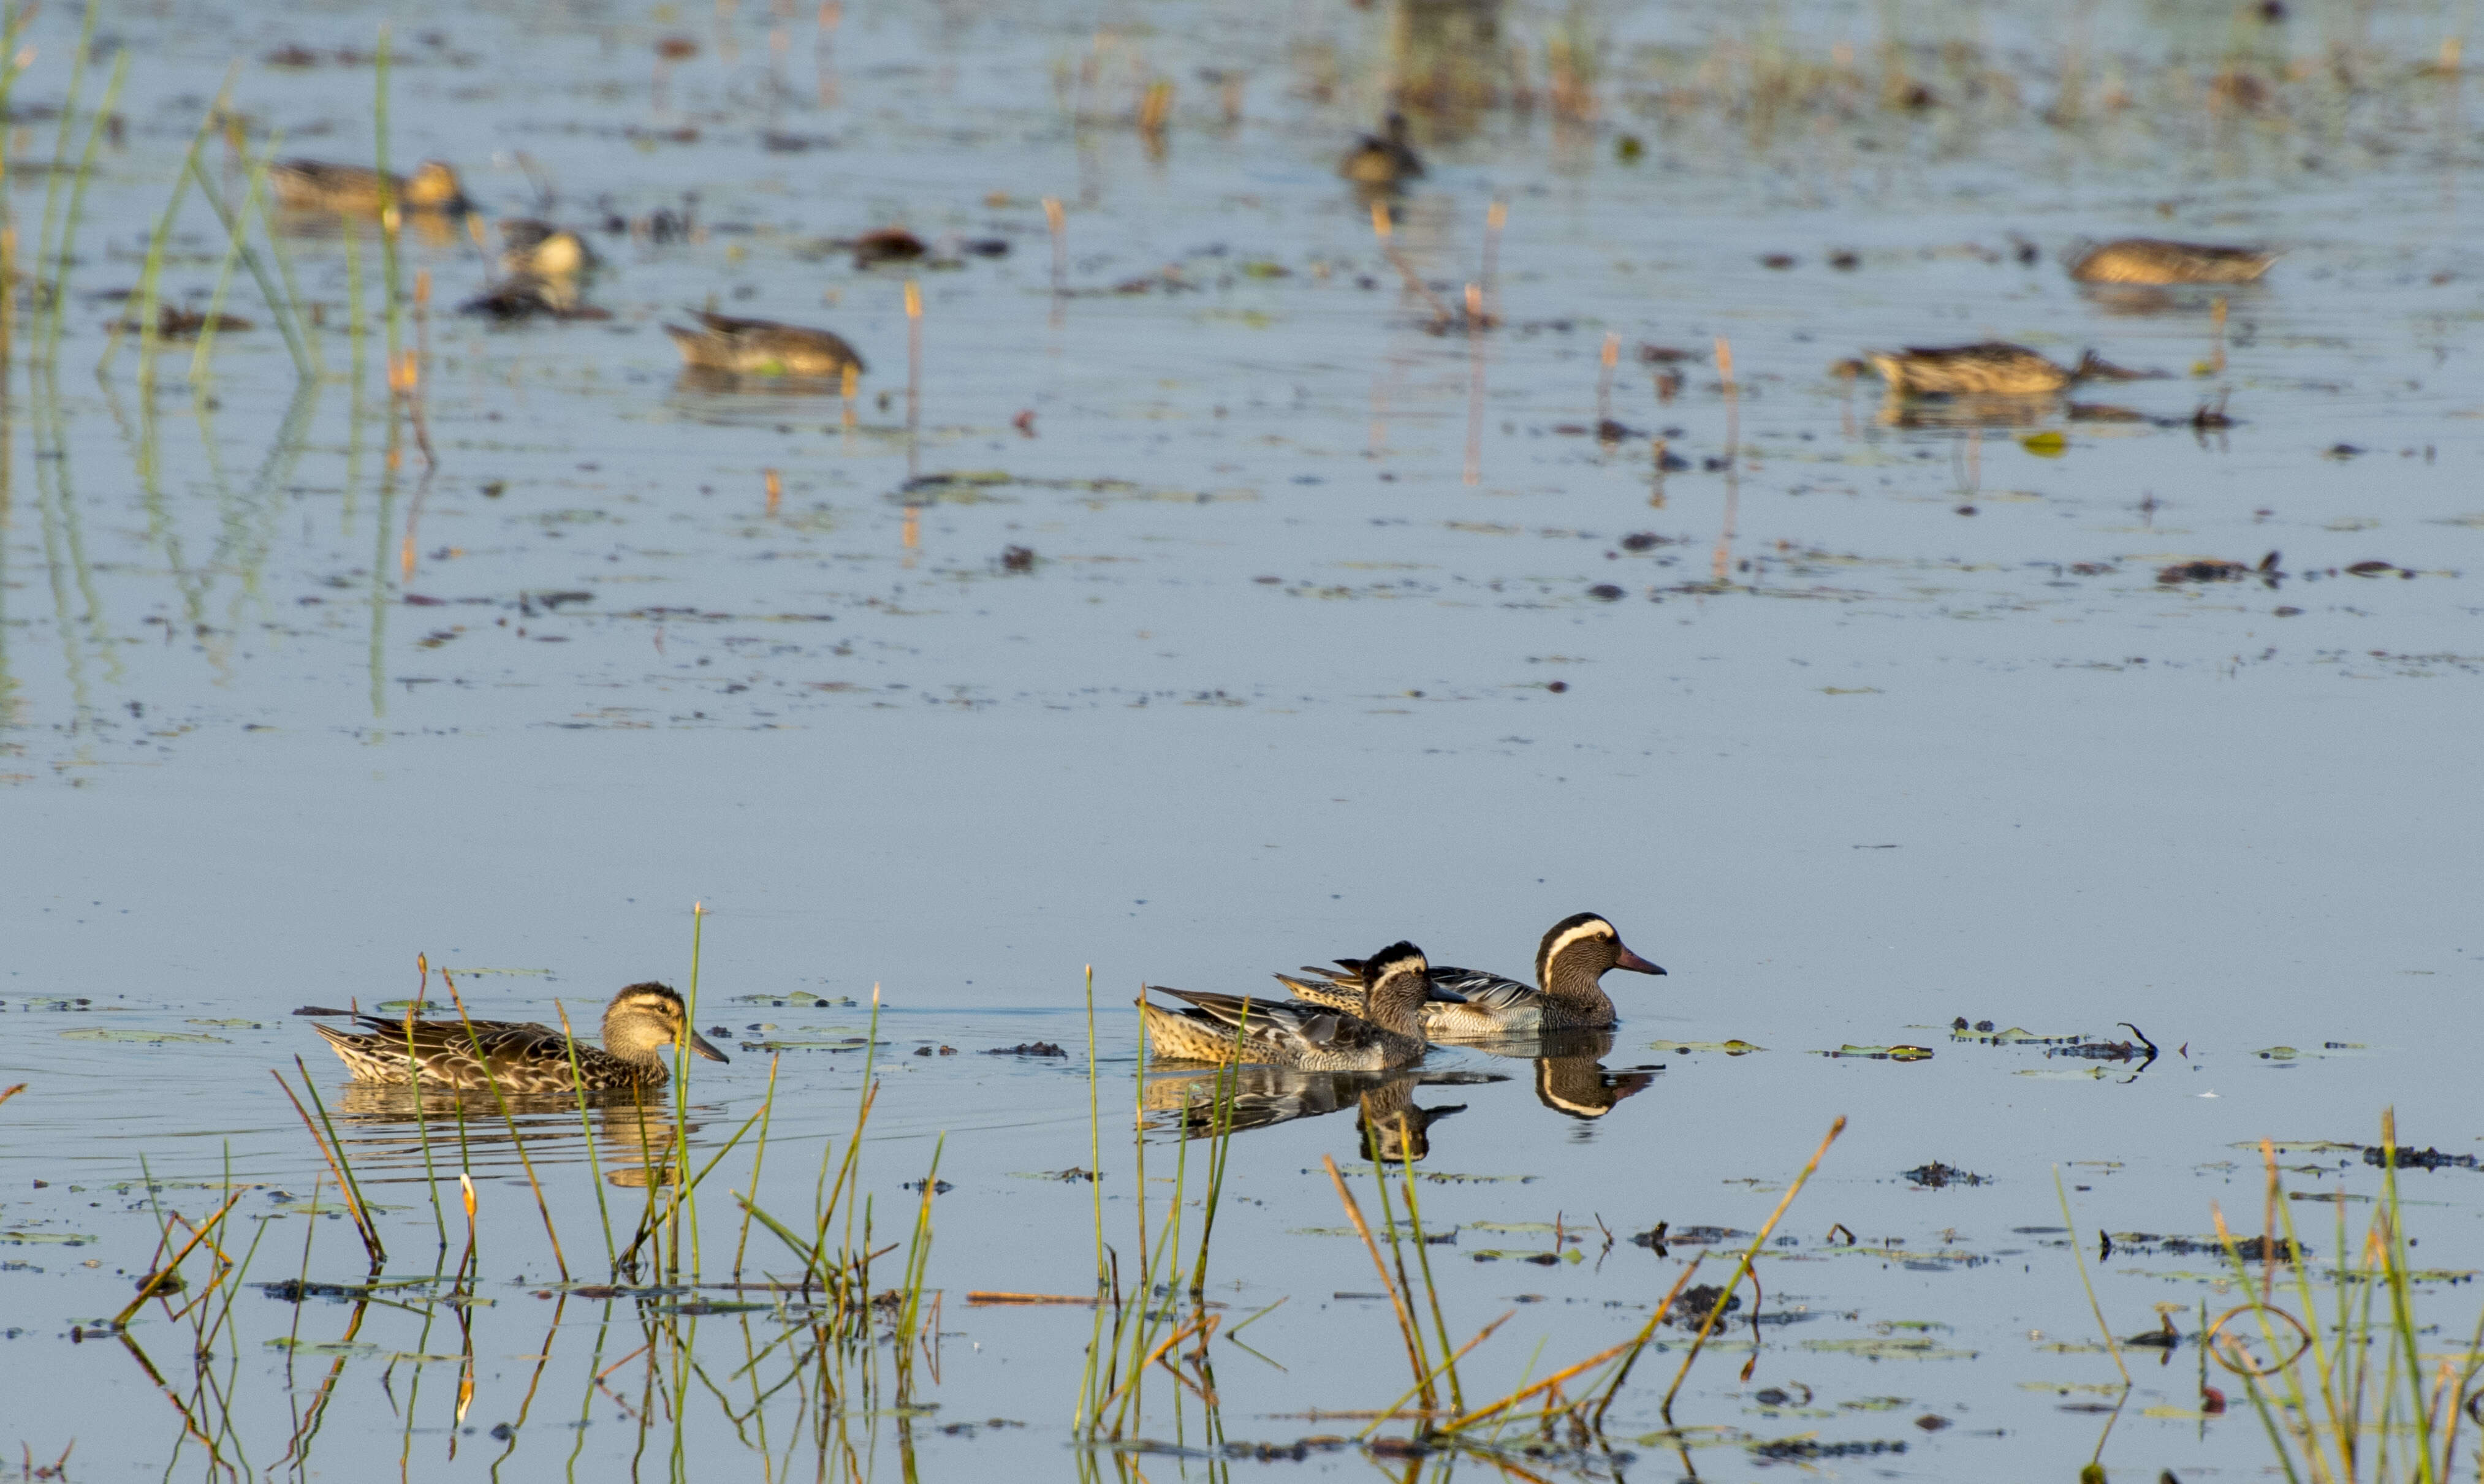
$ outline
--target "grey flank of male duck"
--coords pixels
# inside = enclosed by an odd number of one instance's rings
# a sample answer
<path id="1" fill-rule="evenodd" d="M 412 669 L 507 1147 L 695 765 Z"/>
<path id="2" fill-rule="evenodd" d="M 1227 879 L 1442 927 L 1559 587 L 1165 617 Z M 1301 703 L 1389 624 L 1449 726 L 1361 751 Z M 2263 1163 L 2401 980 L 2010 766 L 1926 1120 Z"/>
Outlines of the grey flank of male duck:
<path id="1" fill-rule="evenodd" d="M 2204 284 L 2236 284 L 2256 282 L 2274 262 L 2277 255 L 2256 248 L 2182 242 L 2148 238 L 2124 238 L 2089 248 L 2071 262 L 2068 270 L 2072 279 L 2087 283 L 2143 285 Z"/>
<path id="2" fill-rule="evenodd" d="M 501 1021 L 409 1020 L 354 1013 L 360 1033 L 320 1025 L 314 1027 L 361 1081 L 403 1086 L 413 1083 L 476 1090 L 497 1083 L 503 1092 L 525 1093 L 647 1089 L 662 1086 L 669 1077 L 669 1052 L 677 1043 L 720 1064 L 730 1060 L 689 1027 L 682 998 L 666 985 L 647 981 L 622 989 L 608 1005 L 602 1019 L 602 1048 L 576 1041 L 542 1024 Z"/>
<path id="3" fill-rule="evenodd" d="M 737 318 L 700 310 L 692 311 L 703 327 L 695 330 L 664 325 L 689 368 L 739 375 L 814 378 L 838 378 L 850 367 L 858 374 L 866 368 L 863 361 L 849 343 L 830 332 L 756 319 Z"/>
<path id="4" fill-rule="evenodd" d="M 1185 1002 L 1186 1008 L 1174 1010 L 1142 998 L 1139 1004 L 1148 1036 L 1157 1055 L 1168 1060 L 1278 1065 L 1311 1070 L 1376 1070 L 1409 1066 L 1420 1060 L 1427 1049 L 1419 1010 L 1426 993 L 1428 966 L 1420 949 L 1401 940 L 1363 962 L 1363 1009 L 1356 1012 L 1322 1004 L 1186 991 L 1152 985 L 1148 990 Z"/>
<path id="5" fill-rule="evenodd" d="M 1660 976 L 1667 971 L 1629 950 L 1608 919 L 1590 911 L 1564 918 L 1542 936 L 1535 961 L 1536 985 L 1530 985 L 1498 974 L 1443 965 L 1428 970 L 1428 996 L 1421 1012 L 1426 1037 L 1441 1040 L 1485 1039 L 1614 1024 L 1617 1012 L 1600 983 L 1604 974 L 1616 968 Z M 1279 973 L 1276 977 L 1302 999 L 1354 1012 L 1362 1004 L 1361 962 L 1339 958 L 1340 970 L 1305 965 L 1299 977 Z"/>
<path id="6" fill-rule="evenodd" d="M 1387 117 L 1382 134 L 1362 136 L 1359 143 L 1343 156 L 1336 171 L 1340 176 L 1360 186 L 1388 190 L 1397 189 L 1405 181 L 1425 175 L 1422 160 L 1410 144 L 1408 124 L 1403 115 L 1393 112 Z"/>
<path id="7" fill-rule="evenodd" d="M 381 175 L 371 168 L 295 158 L 269 166 L 268 176 L 282 208 L 292 211 L 370 215 L 381 211 Z M 448 213 L 465 211 L 469 204 L 455 171 L 440 161 L 424 161 L 407 177 L 391 176 L 391 200 L 402 210 Z"/>

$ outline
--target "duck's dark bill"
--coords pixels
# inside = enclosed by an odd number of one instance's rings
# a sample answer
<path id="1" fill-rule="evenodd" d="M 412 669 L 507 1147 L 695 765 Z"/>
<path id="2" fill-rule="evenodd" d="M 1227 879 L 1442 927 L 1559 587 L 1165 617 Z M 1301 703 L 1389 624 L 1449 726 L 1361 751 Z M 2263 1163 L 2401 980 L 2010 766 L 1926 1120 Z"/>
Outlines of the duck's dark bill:
<path id="1" fill-rule="evenodd" d="M 1626 947 L 1617 944 L 1617 957 L 1615 960 L 1615 967 L 1627 970 L 1655 975 L 1665 975 L 1666 971 L 1661 967 L 1636 955 Z"/>
<path id="2" fill-rule="evenodd" d="M 729 1063 L 730 1059 L 723 1053 L 693 1030 L 687 1033 L 690 1047 L 699 1054 L 709 1059 L 723 1063 Z"/>

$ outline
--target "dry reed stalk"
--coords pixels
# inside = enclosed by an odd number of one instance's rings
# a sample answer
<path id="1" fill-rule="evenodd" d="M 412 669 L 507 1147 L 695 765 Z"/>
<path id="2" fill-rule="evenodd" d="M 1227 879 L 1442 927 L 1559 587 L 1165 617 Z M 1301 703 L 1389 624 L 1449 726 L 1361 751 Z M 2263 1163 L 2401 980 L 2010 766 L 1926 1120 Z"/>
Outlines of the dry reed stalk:
<path id="1" fill-rule="evenodd" d="M 1482 252 L 1481 282 L 1486 299 L 1490 323 L 1498 323 L 1500 312 L 1498 269 L 1500 238 L 1508 217 L 1508 207 L 1505 202 L 1494 201 L 1488 204 L 1485 236 Z"/>
<path id="2" fill-rule="evenodd" d="M 765 494 L 765 514 L 771 519 L 778 514 L 781 505 L 782 486 L 779 471 L 773 468 L 763 470 Z"/>
<path id="3" fill-rule="evenodd" d="M 2119 1342 L 2103 1315 L 2084 1262 L 2084 1255 L 2075 1237 L 2076 1224 L 2071 1215 L 2060 1171 L 2056 1165 L 2054 1172 L 2057 1194 L 2065 1219 L 2065 1226 L 2072 1231 L 2071 1248 L 2091 1308 L 2109 1353 L 2121 1376 L 2125 1389 L 2132 1384 L 2129 1373 L 2121 1356 Z"/>
<path id="4" fill-rule="evenodd" d="M 1590 1430 L 1601 1433 L 1603 1418 L 1634 1367 L 1639 1355 L 1668 1312 L 1676 1299 L 1704 1261 L 1707 1254 L 1703 1252 L 1694 1255 L 1631 1345 L 1615 1374 L 1604 1389 L 1604 1393 L 1588 1422 Z"/>
<path id="5" fill-rule="evenodd" d="M 1428 1367 L 1423 1363 L 1421 1343 L 1404 1295 L 1400 1293 L 1378 1251 L 1360 1208 L 1344 1181 L 1332 1156 L 1323 1155 L 1323 1163 L 1356 1232 L 1362 1238 L 1390 1297 L 1398 1321 L 1412 1369 L 1426 1411 L 1436 1406 L 1436 1398 L 1429 1384 Z"/>
<path id="6" fill-rule="evenodd" d="M 4 1104 L 13 1097 L 25 1091 L 29 1084 L 18 1083 L 0 1090 L 0 1104 Z"/>
<path id="7" fill-rule="evenodd" d="M 112 1326 L 117 1329 L 126 1322 L 177 1270 L 180 1264 L 225 1218 L 247 1191 L 234 1192 L 220 1211 L 195 1228 L 189 1240 L 181 1249 L 150 1274 L 137 1294 L 112 1321 Z"/>
<path id="8" fill-rule="evenodd" d="M 1137 126 L 1142 133 L 1150 137 L 1151 142 L 1160 145 L 1174 96 L 1174 84 L 1168 79 L 1157 79 L 1149 83 L 1143 95 L 1137 115 Z"/>
<path id="9" fill-rule="evenodd" d="M 906 425 L 909 479 L 917 473 L 917 442 L 919 423 L 922 350 L 922 298 L 918 281 L 908 279 L 904 284 L 904 301 L 907 324 L 907 355 Z"/>
<path id="10" fill-rule="evenodd" d="M 1008 1306 L 1040 1306 L 1056 1305 L 1091 1307 L 1102 1302 L 1098 1296 L 1057 1295 L 989 1290 L 969 1290 L 965 1296 L 968 1307 Z"/>
<path id="11" fill-rule="evenodd" d="M 1743 1276 L 1750 1273 L 1756 1255 L 1817 1169 L 1822 1159 L 1846 1127 L 1847 1119 L 1838 1115 L 1810 1161 L 1789 1187 L 1742 1257 L 1693 1341 L 1681 1368 L 1665 1395 L 1661 1411 L 1670 1423 L 1670 1406 L 1709 1336 L 1723 1314 L 1725 1302 L 1738 1288 Z M 1756 1349 L 1751 1362 L 1756 1364 Z M 1743 1379 L 1749 1379 L 1747 1366 Z"/>
<path id="12" fill-rule="evenodd" d="M 1467 1342 L 1448 1355 L 1431 1374 L 1435 1379 L 1454 1373 L 1455 1363 L 1471 1352 L 1518 1312 L 1513 1309 L 1488 1324 Z M 1370 1424 L 1360 1437 L 1366 1437 L 1381 1425 L 1399 1416 L 1409 1415 L 1404 1404 L 1418 1396 L 1420 1387 L 1409 1390 L 1388 1408 L 1376 1415 Z M 1430 1409 L 1417 1409 L 1424 1416 L 1430 1415 Z"/>
<path id="13" fill-rule="evenodd" d="M 1041 200 L 1052 246 L 1052 293 L 1057 301 L 1066 293 L 1066 223 L 1063 203 L 1058 198 L 1046 197 Z"/>
<path id="14" fill-rule="evenodd" d="M 1433 312 L 1436 322 L 1444 325 L 1452 322 L 1454 316 L 1445 303 L 1426 285 L 1395 248 L 1393 240 L 1393 222 L 1387 202 L 1375 201 L 1371 204 L 1371 218 L 1375 238 L 1384 256 L 1400 274 L 1405 287 L 1427 304 Z"/>
<path id="15" fill-rule="evenodd" d="M 772 1122 L 773 1096 L 782 1052 L 771 1054 L 769 1084 L 763 1100 L 762 1120 L 759 1140 L 755 1148 L 750 1186 L 751 1198 L 755 1201 L 768 1138 Z M 746 1211 L 737 1243 L 733 1272 L 737 1284 L 742 1273 L 746 1247 L 750 1217 Z"/>
<path id="16" fill-rule="evenodd" d="M 1597 414 L 1599 430 L 1612 422 L 1611 391 L 1618 361 L 1621 337 L 1617 332 L 1607 332 L 1603 342 L 1600 358 L 1600 371 L 1597 395 Z"/>
<path id="17" fill-rule="evenodd" d="M 366 1208 L 344 1162 L 340 1148 L 333 1149 L 279 1070 L 271 1068 L 271 1075 L 277 1079 L 318 1147 L 332 1173 L 338 1178 L 358 1230 L 375 1268 L 385 1263 L 386 1254 Z M 294 1058 L 315 1103 L 319 1099 L 308 1074 L 307 1067 L 298 1056 Z M 324 1122 L 325 1112 L 322 1106 L 321 1113 Z"/>
<path id="18" fill-rule="evenodd" d="M 2212 374 L 2223 375 L 2227 367 L 2227 326 L 2228 307 L 2227 298 L 2221 295 L 2214 299 L 2211 307 L 2212 339 L 2211 364 Z"/>

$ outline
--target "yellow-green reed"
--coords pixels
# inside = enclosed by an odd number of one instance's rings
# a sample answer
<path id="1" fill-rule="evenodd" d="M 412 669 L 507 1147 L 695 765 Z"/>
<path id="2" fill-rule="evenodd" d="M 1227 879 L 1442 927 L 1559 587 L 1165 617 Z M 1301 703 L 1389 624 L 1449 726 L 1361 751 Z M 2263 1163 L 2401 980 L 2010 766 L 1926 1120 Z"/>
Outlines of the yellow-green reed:
<path id="1" fill-rule="evenodd" d="M 676 1180 L 687 1180 L 689 1174 L 688 1093 L 691 1058 L 688 1037 L 695 1034 L 704 919 L 703 904 L 693 902 L 693 943 L 688 989 L 685 999 L 685 1034 L 674 1046 L 675 1072 L 674 1083 L 675 1120 L 671 1156 Z M 669 1214 L 668 1273 L 677 1278 L 680 1272 L 682 1217 L 687 1207 L 694 1277 L 700 1270 L 694 1188 L 678 1193 Z"/>
<path id="2" fill-rule="evenodd" d="M 449 972 L 444 969 L 444 983 L 451 995 L 470 1046 L 507 1128 L 537 1203 L 561 1280 L 568 1282 L 570 1275 L 549 1206 L 524 1139 L 466 1007 Z"/>
<path id="3" fill-rule="evenodd" d="M 140 381 L 143 388 L 151 387 L 153 359 L 160 342 L 158 319 L 161 273 L 178 213 L 192 180 L 198 176 L 202 148 L 230 101 L 231 88 L 240 65 L 235 63 L 204 116 L 188 150 L 166 207 L 150 239 L 141 275 L 137 317 L 140 339 Z M 117 328 L 108 341 L 97 374 L 107 370 L 117 352 L 122 332 Z"/>
<path id="4" fill-rule="evenodd" d="M 419 1069 L 420 1065 L 413 1039 L 415 1012 L 427 993 L 428 967 L 427 954 L 418 954 L 418 983 L 415 1007 L 410 1008 L 403 1021 L 408 1087 L 418 1129 L 418 1142 L 423 1156 L 426 1191 L 435 1220 L 439 1254 L 445 1255 L 447 1245 L 444 1212 L 441 1208 L 437 1172 L 429 1140 Z"/>
<path id="5" fill-rule="evenodd" d="M 278 142 L 272 136 L 268 153 L 251 165 L 244 201 L 238 211 L 229 207 L 208 176 L 202 160 L 193 159 L 201 193 L 228 231 L 228 250 L 218 277 L 192 366 L 193 381 L 203 379 L 212 350 L 217 320 L 236 260 L 251 273 L 269 316 L 284 338 L 298 378 L 309 379 L 315 373 L 286 299 L 269 276 L 248 239 L 251 219 L 262 208 L 266 175 Z"/>
<path id="6" fill-rule="evenodd" d="M 564 1007 L 555 999 L 555 1010 L 562 1025 L 564 1047 L 573 1074 L 572 1092 L 578 1107 L 592 1187 L 594 1191 L 609 1267 L 617 1273 L 619 1266 L 596 1147 L 592 1120 L 588 1112 L 582 1071 L 580 1065 L 575 1035 L 567 1019 Z"/>
<path id="7" fill-rule="evenodd" d="M 375 153 L 379 204 L 379 221 L 383 255 L 388 363 L 392 378 L 395 374 L 401 337 L 401 281 L 398 247 L 402 212 L 394 199 L 394 181 L 390 169 L 391 27 L 385 23 L 379 29 L 375 52 Z"/>
<path id="8" fill-rule="evenodd" d="M 781 1053 L 773 1053 L 770 1060 L 769 1081 L 763 1099 L 760 1134 L 755 1146 L 750 1180 L 750 1200 L 756 1199 L 767 1142 L 772 1120 L 772 1108 Z M 745 1209 L 737 1243 L 732 1273 L 734 1281 L 739 1282 L 742 1275 L 751 1218 Z"/>
<path id="9" fill-rule="evenodd" d="M 82 92 L 101 0 L 90 0 L 84 12 L 78 40 L 72 50 L 68 93 L 61 110 L 52 162 L 45 183 L 44 208 L 36 242 L 35 261 L 39 283 L 46 266 L 54 261 L 53 230 L 70 138 Z M 8 45 L 12 58 L 8 86 L 0 89 L 0 103 L 13 92 L 17 69 L 14 66 L 16 28 L 24 23 L 25 13 L 12 9 Z M 95 121 L 98 128 L 111 110 L 108 102 Z M 66 243 L 60 251 L 66 257 Z M 57 295 L 51 302 L 57 307 Z"/>

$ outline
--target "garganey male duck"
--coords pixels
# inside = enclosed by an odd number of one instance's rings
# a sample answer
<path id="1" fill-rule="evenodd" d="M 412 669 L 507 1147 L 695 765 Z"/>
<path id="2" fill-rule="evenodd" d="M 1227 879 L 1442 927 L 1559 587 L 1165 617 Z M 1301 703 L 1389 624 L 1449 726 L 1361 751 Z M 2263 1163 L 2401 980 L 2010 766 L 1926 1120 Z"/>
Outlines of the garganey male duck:
<path id="1" fill-rule="evenodd" d="M 677 1043 L 720 1064 L 730 1060 L 688 1026 L 681 996 L 665 985 L 650 982 L 624 987 L 608 1006 L 602 1020 L 603 1048 L 574 1041 L 542 1024 L 482 1020 L 413 1020 L 354 1013 L 363 1033 L 315 1026 L 360 1081 L 404 1086 L 411 1083 L 477 1090 L 497 1083 L 504 1093 L 534 1093 L 658 1088 L 668 1080 L 667 1051 Z"/>
<path id="2" fill-rule="evenodd" d="M 1428 1000 L 1420 1009 L 1424 1035 L 1435 1039 L 1485 1039 L 1614 1024 L 1617 1012 L 1599 983 L 1604 974 L 1616 968 L 1659 976 L 1666 972 L 1624 946 L 1614 927 L 1598 913 L 1582 912 L 1561 920 L 1543 935 L 1536 958 L 1537 985 L 1531 985 L 1493 973 L 1439 965 L 1428 970 Z M 1360 1012 L 1363 963 L 1339 958 L 1340 970 L 1305 965 L 1299 977 L 1279 973 L 1276 977 L 1304 1001 Z"/>
<path id="3" fill-rule="evenodd" d="M 695 330 L 664 325 L 688 366 L 695 370 L 742 375 L 830 379 L 841 377 L 849 368 L 859 374 L 865 364 L 850 344 L 832 333 L 763 320 L 732 317 L 705 310 L 692 311 L 703 327 Z"/>
<path id="4" fill-rule="evenodd" d="M 1280 1001 L 1150 986 L 1152 990 L 1185 1002 L 1188 1008 L 1174 1010 L 1142 998 L 1139 1002 L 1147 1036 L 1158 1056 L 1174 1060 L 1270 1064 L 1312 1070 L 1376 1070 L 1411 1066 L 1427 1052 L 1421 1008 L 1427 992 L 1428 965 L 1420 949 L 1403 940 L 1360 962 L 1360 992 L 1354 1009 L 1309 1001 Z"/>
<path id="5" fill-rule="evenodd" d="M 372 168 L 296 158 L 272 164 L 267 171 L 280 206 L 288 211 L 373 215 L 382 209 L 381 175 Z M 437 161 L 424 161 L 407 177 L 389 176 L 391 201 L 402 211 L 459 213 L 469 208 L 458 175 L 449 165 Z"/>
<path id="6" fill-rule="evenodd" d="M 2084 283 L 2137 285 L 2232 284 L 2257 282 L 2274 262 L 2277 255 L 2260 249 L 2145 238 L 2125 238 L 2088 248 L 2070 262 L 2068 270 L 2072 279 Z"/>

